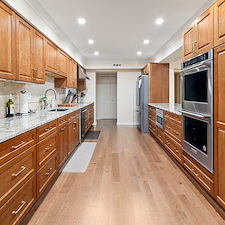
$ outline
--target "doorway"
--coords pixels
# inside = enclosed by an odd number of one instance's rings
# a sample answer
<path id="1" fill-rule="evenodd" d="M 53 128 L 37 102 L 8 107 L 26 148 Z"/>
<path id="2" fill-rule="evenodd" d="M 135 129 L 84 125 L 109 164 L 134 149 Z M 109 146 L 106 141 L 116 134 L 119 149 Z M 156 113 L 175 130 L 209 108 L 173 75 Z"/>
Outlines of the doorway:
<path id="1" fill-rule="evenodd" d="M 97 85 L 96 87 L 97 91 L 97 102 L 96 100 L 97 106 L 97 119 L 117 119 L 117 75 L 116 73 L 106 74 L 108 73 L 104 74 L 100 73 L 102 74 L 97 74 L 97 81 L 96 79 Z"/>

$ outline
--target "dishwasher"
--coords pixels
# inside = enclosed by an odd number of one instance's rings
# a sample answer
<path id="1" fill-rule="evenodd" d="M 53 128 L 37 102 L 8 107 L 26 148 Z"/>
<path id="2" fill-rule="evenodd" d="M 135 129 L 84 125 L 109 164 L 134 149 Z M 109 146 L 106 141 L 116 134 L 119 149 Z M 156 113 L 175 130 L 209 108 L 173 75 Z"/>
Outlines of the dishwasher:
<path id="1" fill-rule="evenodd" d="M 82 108 L 81 109 L 81 141 L 84 139 L 85 135 L 85 112 L 88 110 L 84 107 Z"/>

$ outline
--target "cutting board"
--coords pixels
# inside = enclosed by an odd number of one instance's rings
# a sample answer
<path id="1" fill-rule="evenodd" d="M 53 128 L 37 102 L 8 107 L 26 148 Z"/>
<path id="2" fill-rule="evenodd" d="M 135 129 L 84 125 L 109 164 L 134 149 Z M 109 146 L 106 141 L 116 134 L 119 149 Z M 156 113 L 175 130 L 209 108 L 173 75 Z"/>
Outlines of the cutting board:
<path id="1" fill-rule="evenodd" d="M 58 107 L 74 107 L 78 105 L 77 103 L 65 103 L 61 104 L 58 104 Z"/>

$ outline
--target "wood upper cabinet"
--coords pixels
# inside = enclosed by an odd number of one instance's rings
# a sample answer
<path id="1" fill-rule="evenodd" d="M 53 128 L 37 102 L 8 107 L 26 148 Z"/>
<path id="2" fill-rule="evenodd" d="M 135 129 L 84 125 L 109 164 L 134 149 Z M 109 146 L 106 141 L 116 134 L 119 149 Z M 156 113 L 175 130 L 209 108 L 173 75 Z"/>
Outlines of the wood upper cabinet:
<path id="1" fill-rule="evenodd" d="M 45 83 L 45 37 L 32 27 L 28 23 L 18 16 L 16 16 L 16 45 L 17 67 L 17 75 L 16 79 L 23 81 L 39 83 Z"/>
<path id="2" fill-rule="evenodd" d="M 16 71 L 15 50 L 15 16 L 14 12 L 1 2 L 0 3 L 0 54 L 0 78 L 11 79 L 15 79 L 16 75 Z"/>
<path id="3" fill-rule="evenodd" d="M 17 67 L 17 75 L 16 79 L 19 80 L 23 81 L 32 82 L 33 81 L 32 72 L 32 60 L 31 62 L 32 56 L 32 27 L 26 22 L 21 18 L 18 16 L 16 16 L 16 47 Z"/>
<path id="4" fill-rule="evenodd" d="M 68 59 L 67 54 L 65 53 L 61 50 L 54 44 L 49 40 L 46 40 L 46 70 L 55 74 L 61 75 L 62 77 L 66 77 L 67 75 L 67 71 L 68 67 L 67 63 Z"/>
<path id="5" fill-rule="evenodd" d="M 45 38 L 41 33 L 34 29 L 33 30 L 33 35 L 32 58 L 32 62 L 33 78 L 35 83 L 45 83 Z"/>
<path id="6" fill-rule="evenodd" d="M 145 75 L 148 75 L 150 71 L 149 72 L 150 68 L 150 63 L 147 63 L 145 67 L 142 69 L 141 73 Z"/>
<path id="7" fill-rule="evenodd" d="M 183 39 L 183 61 L 187 60 L 212 48 L 213 48 L 213 6 L 212 6 L 201 15 L 194 23 L 184 30 L 182 35 Z"/>
<path id="8" fill-rule="evenodd" d="M 214 47 L 215 47 L 224 43 L 225 43 L 225 9 L 225 0 L 218 0 L 214 5 Z"/>
<path id="9" fill-rule="evenodd" d="M 187 60 L 189 58 L 193 57 L 195 55 L 194 46 L 194 36 L 195 38 L 194 31 L 194 24 L 191 25 L 183 31 L 183 61 Z"/>
<path id="10" fill-rule="evenodd" d="M 46 39 L 46 70 L 53 73 L 57 73 L 57 46 L 53 44 L 50 40 Z"/>
<path id="11" fill-rule="evenodd" d="M 224 106 L 225 90 L 224 88 L 225 84 L 225 45 L 220 46 L 214 49 L 214 164 L 215 186 L 215 197 L 219 204 L 225 208 L 225 178 L 224 174 L 225 166 L 224 161 L 225 163 L 225 153 L 224 149 L 225 143 L 225 104 Z"/>
<path id="12" fill-rule="evenodd" d="M 68 62 L 69 62 L 68 65 L 69 63 L 69 68 L 67 78 L 67 87 L 72 88 L 77 88 L 77 64 L 75 60 L 74 62 L 74 60 L 70 58 Z"/>
<path id="13" fill-rule="evenodd" d="M 63 50 L 58 49 L 57 55 L 58 59 L 58 74 L 63 76 L 66 77 L 67 75 L 67 54 L 62 51 Z"/>

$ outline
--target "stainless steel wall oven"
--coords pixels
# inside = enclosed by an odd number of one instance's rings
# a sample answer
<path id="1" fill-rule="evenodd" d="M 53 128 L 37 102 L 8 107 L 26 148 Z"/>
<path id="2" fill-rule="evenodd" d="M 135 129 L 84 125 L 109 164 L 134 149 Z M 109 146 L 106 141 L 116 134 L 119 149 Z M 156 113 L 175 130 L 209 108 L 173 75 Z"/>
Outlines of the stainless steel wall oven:
<path id="1" fill-rule="evenodd" d="M 182 106 L 183 134 L 182 146 L 183 150 L 193 157 L 197 161 L 208 170 L 213 173 L 213 49 L 183 63 L 182 64 L 182 81 L 183 85 Z"/>

